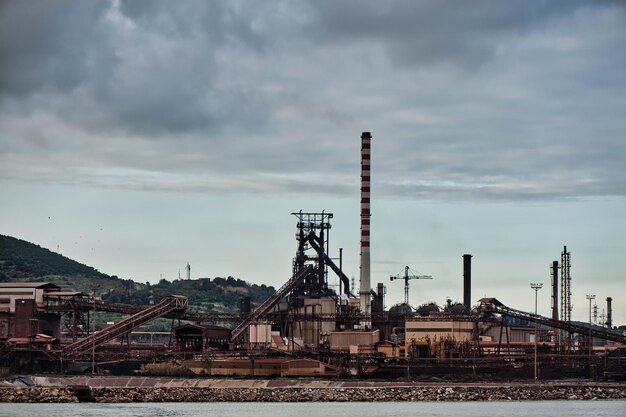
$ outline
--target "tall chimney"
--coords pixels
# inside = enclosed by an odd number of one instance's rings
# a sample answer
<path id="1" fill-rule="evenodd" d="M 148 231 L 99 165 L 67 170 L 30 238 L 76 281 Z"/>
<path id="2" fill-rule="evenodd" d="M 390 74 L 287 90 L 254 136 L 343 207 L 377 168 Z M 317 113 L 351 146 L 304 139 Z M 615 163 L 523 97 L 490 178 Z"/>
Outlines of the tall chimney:
<path id="1" fill-rule="evenodd" d="M 370 292 L 371 288 L 370 281 L 370 219 L 371 215 L 370 208 L 370 171 L 371 149 L 371 132 L 362 132 L 361 138 L 362 142 L 361 147 L 361 227 L 360 254 L 361 267 L 360 272 L 360 305 L 362 313 L 367 315 L 371 315 L 371 296 Z"/>
<path id="2" fill-rule="evenodd" d="M 612 327 L 612 299 L 611 297 L 607 297 L 606 299 L 607 303 L 607 314 L 606 325 L 608 329 L 611 329 Z"/>
<path id="3" fill-rule="evenodd" d="M 559 267 L 559 261 L 553 261 L 551 270 L 552 286 L 552 320 L 559 320 L 559 314 L 558 287 L 559 275 L 558 271 Z"/>
<path id="4" fill-rule="evenodd" d="M 471 312 L 471 262 L 472 254 L 463 254 L 463 278 L 464 276 L 463 285 L 463 304 L 467 312 Z"/>

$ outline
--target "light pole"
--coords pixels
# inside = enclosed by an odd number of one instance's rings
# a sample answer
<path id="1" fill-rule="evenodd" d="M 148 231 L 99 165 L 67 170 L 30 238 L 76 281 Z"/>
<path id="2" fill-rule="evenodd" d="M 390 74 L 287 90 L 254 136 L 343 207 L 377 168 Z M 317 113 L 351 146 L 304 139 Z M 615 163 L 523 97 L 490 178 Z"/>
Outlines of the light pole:
<path id="1" fill-rule="evenodd" d="M 96 374 L 95 373 L 95 342 L 96 320 L 96 289 L 94 286 L 93 291 L 93 310 L 92 331 L 92 341 L 93 339 L 92 348 L 92 375 Z"/>
<path id="2" fill-rule="evenodd" d="M 531 283 L 530 286 L 535 292 L 535 307 L 534 316 L 535 314 L 534 320 L 535 324 L 534 333 L 534 380 L 538 382 L 538 334 L 537 336 L 538 329 L 536 317 L 537 315 L 537 300 L 538 290 L 542 288 L 543 283 Z"/>
<path id="3" fill-rule="evenodd" d="M 592 300 L 596 299 L 595 298 L 595 295 L 591 294 L 593 295 L 586 295 L 586 297 L 589 301 L 589 355 L 589 365 L 591 369 L 592 351 L 593 346 L 592 331 Z"/>

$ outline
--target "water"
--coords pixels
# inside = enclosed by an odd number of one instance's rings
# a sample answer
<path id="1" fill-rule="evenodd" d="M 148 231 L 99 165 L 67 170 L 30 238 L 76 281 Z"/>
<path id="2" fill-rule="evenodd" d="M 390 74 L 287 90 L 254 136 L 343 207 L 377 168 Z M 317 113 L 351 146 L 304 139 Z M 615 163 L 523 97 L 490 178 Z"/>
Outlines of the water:
<path id="1" fill-rule="evenodd" d="M 0 417 L 81 417 L 104 416 L 127 417 L 172 417 L 176 416 L 195 417 L 333 417 L 407 417 L 411 416 L 428 417 L 558 417 L 626 417 L 626 400 L 601 401 L 538 401 L 508 402 L 499 401 L 489 402 L 402 402 L 368 403 L 359 402 L 343 403 L 146 403 L 112 404 L 0 404 Z"/>

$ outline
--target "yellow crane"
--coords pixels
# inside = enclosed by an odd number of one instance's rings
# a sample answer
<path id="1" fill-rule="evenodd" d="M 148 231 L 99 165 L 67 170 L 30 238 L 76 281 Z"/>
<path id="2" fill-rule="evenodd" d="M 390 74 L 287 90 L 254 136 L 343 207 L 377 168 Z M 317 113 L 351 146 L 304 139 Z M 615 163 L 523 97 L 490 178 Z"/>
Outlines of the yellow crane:
<path id="1" fill-rule="evenodd" d="M 410 270 L 409 266 L 405 266 L 404 271 L 404 277 L 399 274 L 390 276 L 390 280 L 392 281 L 400 279 L 404 279 L 405 283 L 404 289 L 405 295 L 405 299 L 404 301 L 408 306 L 409 302 L 409 280 L 414 279 L 432 279 L 433 277 L 429 275 L 409 275 Z"/>

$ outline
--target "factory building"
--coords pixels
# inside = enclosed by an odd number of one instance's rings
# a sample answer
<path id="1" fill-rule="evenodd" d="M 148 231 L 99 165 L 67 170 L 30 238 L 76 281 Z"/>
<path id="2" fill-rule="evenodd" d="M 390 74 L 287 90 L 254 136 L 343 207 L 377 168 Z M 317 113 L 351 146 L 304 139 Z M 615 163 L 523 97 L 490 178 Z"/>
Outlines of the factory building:
<path id="1" fill-rule="evenodd" d="M 0 312 L 12 313 L 16 314 L 16 302 L 19 300 L 32 300 L 33 306 L 37 308 L 44 308 L 44 295 L 51 292 L 60 291 L 60 287 L 54 284 L 46 282 L 8 282 L 6 283 L 0 283 Z"/>
<path id="2" fill-rule="evenodd" d="M 326 296 L 318 298 L 306 298 L 302 299 L 302 306 L 293 308 L 290 312 L 295 316 L 302 319 L 295 320 L 290 323 L 291 331 L 290 343 L 295 348 L 299 347 L 304 348 L 317 348 L 327 342 L 329 334 L 334 331 L 336 326 L 334 322 L 315 319 L 320 317 L 331 316 L 336 313 L 336 301 L 331 297 Z"/>
<path id="3" fill-rule="evenodd" d="M 441 341 L 466 342 L 472 341 L 475 337 L 474 322 L 470 320 L 459 320 L 458 318 L 442 319 L 420 318 L 411 318 L 406 320 L 405 325 L 405 338 L 407 345 L 413 342 L 424 340 L 435 342 Z"/>
<path id="4" fill-rule="evenodd" d="M 0 338 L 5 340 L 15 338 L 23 343 L 31 343 L 24 340 L 39 334 L 49 336 L 56 339 L 60 339 L 60 317 L 55 314 L 48 313 L 46 309 L 46 300 L 48 295 L 60 293 L 60 287 L 46 282 L 24 282 L 12 283 L 0 283 Z M 40 338 L 32 343 L 42 343 L 48 339 Z"/>
<path id="5" fill-rule="evenodd" d="M 377 346 L 380 341 L 380 332 L 377 328 L 376 330 L 347 330 L 330 333 L 330 349 L 336 351 L 348 351 L 355 354 L 360 353 L 364 353 L 364 351 L 370 351 L 373 347 Z"/>

